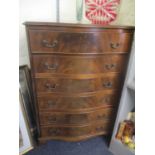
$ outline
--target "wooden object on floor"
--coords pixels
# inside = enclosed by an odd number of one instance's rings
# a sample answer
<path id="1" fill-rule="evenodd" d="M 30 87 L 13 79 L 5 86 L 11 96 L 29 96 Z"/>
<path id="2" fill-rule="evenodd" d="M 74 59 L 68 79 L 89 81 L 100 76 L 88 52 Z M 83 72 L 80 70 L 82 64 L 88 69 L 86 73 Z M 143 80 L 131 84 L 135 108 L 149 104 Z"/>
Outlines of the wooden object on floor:
<path id="1" fill-rule="evenodd" d="M 55 139 L 71 141 L 77 141 L 98 135 L 111 134 L 114 122 L 120 96 L 124 80 L 125 73 L 129 55 L 133 37 L 134 27 L 126 26 L 109 26 L 105 27 L 94 25 L 63 24 L 59 23 L 27 22 L 25 22 L 26 28 L 31 66 L 31 72 L 33 84 L 33 92 L 35 99 L 35 108 L 37 115 L 37 120 L 39 136 L 39 140 L 42 142 L 51 139 Z"/>

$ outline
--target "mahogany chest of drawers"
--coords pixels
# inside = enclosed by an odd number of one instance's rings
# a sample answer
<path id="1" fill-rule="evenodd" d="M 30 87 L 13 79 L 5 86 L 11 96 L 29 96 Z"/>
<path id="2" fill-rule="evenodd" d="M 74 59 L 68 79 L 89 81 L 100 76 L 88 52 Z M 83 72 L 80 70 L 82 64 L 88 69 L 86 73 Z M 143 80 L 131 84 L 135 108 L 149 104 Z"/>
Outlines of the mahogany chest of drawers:
<path id="1" fill-rule="evenodd" d="M 88 25 L 67 24 L 53 23 L 25 22 L 28 42 L 31 67 L 31 74 L 33 83 L 33 93 L 35 100 L 35 106 L 37 123 L 39 136 L 39 140 L 42 142 L 51 139 L 56 139 L 70 141 L 76 141 L 99 135 L 111 134 L 116 114 L 120 96 L 124 80 L 126 68 L 128 60 L 134 32 L 134 27 L 109 26 L 107 27 Z"/>

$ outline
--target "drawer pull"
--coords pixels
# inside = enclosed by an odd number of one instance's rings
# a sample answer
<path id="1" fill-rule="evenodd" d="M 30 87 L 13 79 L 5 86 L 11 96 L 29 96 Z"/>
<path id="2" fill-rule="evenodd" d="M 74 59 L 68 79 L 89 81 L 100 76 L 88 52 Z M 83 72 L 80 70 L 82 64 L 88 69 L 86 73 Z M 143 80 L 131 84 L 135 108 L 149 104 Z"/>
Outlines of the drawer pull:
<path id="1" fill-rule="evenodd" d="M 46 63 L 43 65 L 47 68 L 45 69 L 51 70 L 53 70 L 57 69 L 58 65 L 59 64 L 50 64 L 50 65 L 47 63 Z"/>
<path id="2" fill-rule="evenodd" d="M 42 41 L 43 45 L 44 46 L 48 48 L 54 48 L 58 45 L 58 41 L 56 40 L 54 40 L 51 44 L 46 40 L 44 40 Z"/>
<path id="3" fill-rule="evenodd" d="M 103 102 L 108 103 L 110 102 L 110 98 L 108 97 L 106 98 L 105 99 L 104 97 Z"/>
<path id="4" fill-rule="evenodd" d="M 97 119 L 101 119 L 102 117 L 103 116 L 99 115 L 98 114 Z"/>
<path id="5" fill-rule="evenodd" d="M 103 115 L 99 115 L 98 114 L 97 119 L 101 119 L 106 117 L 106 115 L 104 113 Z"/>
<path id="6" fill-rule="evenodd" d="M 105 66 L 108 70 L 116 68 L 116 64 L 106 64 Z"/>
<path id="7" fill-rule="evenodd" d="M 47 89 L 52 90 L 56 89 L 58 85 L 59 84 L 51 84 L 47 83 L 45 86 Z"/>
<path id="8" fill-rule="evenodd" d="M 115 49 L 119 47 L 121 45 L 118 43 L 112 43 L 110 44 L 111 48 Z"/>
<path id="9" fill-rule="evenodd" d="M 103 131 L 104 128 L 102 127 L 98 127 L 97 126 L 96 131 Z"/>
<path id="10" fill-rule="evenodd" d="M 50 100 L 47 102 L 49 108 L 50 107 L 51 107 L 55 105 L 56 103 Z"/>
<path id="11" fill-rule="evenodd" d="M 59 129 L 51 129 L 48 131 L 50 135 L 56 135 L 61 133 L 61 130 Z"/>
<path id="12" fill-rule="evenodd" d="M 54 117 L 49 117 L 48 120 L 50 122 L 55 122 L 56 120 L 56 116 L 52 116 Z"/>
<path id="13" fill-rule="evenodd" d="M 106 82 L 102 85 L 106 88 L 112 88 L 112 82 Z"/>

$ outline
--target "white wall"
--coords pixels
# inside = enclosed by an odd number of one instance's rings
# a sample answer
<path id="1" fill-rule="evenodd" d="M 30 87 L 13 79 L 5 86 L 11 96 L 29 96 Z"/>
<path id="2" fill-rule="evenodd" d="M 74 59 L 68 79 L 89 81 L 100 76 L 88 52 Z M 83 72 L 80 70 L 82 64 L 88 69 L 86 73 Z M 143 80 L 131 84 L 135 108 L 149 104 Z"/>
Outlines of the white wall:
<path id="1" fill-rule="evenodd" d="M 135 0 L 121 0 L 121 3 L 119 13 L 117 18 L 113 23 L 113 24 L 120 25 L 120 24 L 123 25 L 135 25 Z"/>
<path id="2" fill-rule="evenodd" d="M 60 22 L 65 22 L 74 23 L 78 22 L 76 20 L 76 0 L 60 0 Z"/>
<path id="3" fill-rule="evenodd" d="M 44 21 L 55 22 L 56 20 L 56 1 L 58 0 L 20 0 L 19 11 L 20 9 L 19 30 L 20 34 L 19 39 L 19 65 L 28 64 L 29 64 L 28 50 L 27 46 L 25 28 L 23 24 L 23 22 L 28 21 Z M 135 0 L 121 0 L 120 10 L 118 16 L 117 20 L 111 24 L 124 25 L 134 25 L 134 8 Z M 76 0 L 59 0 L 60 2 L 60 22 L 76 23 Z M 81 23 L 91 23 L 86 18 L 84 14 L 84 8 L 83 13 L 83 18 Z"/>
<path id="4" fill-rule="evenodd" d="M 19 30 L 19 35 L 20 33 L 19 40 L 19 65 L 28 64 L 29 64 L 28 50 L 27 45 L 26 38 L 25 27 L 23 24 L 23 22 L 28 21 L 56 21 L 56 4 L 56 0 L 20 0 L 19 5 L 20 9 Z"/>

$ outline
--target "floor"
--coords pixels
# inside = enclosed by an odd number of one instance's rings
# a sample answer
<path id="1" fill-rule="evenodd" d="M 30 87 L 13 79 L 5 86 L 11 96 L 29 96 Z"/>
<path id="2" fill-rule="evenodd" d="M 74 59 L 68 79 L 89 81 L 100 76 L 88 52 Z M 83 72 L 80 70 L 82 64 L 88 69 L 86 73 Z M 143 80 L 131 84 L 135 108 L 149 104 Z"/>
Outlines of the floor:
<path id="1" fill-rule="evenodd" d="M 47 144 L 42 145 L 39 147 L 31 151 L 24 155 L 114 155 L 108 150 L 107 143 L 107 138 L 99 136 L 99 137 L 92 138 L 88 140 L 80 142 L 65 142 L 53 140 L 46 143 Z"/>

